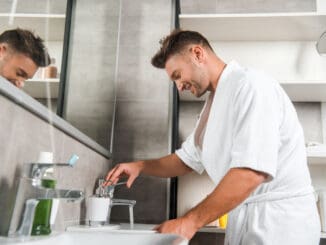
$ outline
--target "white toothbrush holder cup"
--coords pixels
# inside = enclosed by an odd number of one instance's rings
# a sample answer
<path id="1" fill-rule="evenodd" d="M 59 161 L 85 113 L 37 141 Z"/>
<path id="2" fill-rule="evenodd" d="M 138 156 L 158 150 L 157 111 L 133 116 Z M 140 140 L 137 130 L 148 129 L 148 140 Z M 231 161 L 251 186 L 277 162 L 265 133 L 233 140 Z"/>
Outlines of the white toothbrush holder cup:
<path id="1" fill-rule="evenodd" d="M 109 208 L 110 210 L 111 198 L 101 197 L 92 196 L 86 199 L 86 221 L 88 221 L 90 226 L 99 225 L 104 225 L 107 223 Z"/>

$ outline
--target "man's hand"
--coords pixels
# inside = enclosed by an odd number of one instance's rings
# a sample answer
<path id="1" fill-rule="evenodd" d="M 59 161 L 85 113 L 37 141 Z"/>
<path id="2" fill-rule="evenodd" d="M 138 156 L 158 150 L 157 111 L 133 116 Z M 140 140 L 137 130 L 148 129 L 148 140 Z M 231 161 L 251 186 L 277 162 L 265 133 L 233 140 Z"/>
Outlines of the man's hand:
<path id="1" fill-rule="evenodd" d="M 169 220 L 155 227 L 154 230 L 158 231 L 160 233 L 165 233 L 176 234 L 189 240 L 194 236 L 198 229 L 194 221 L 187 217 L 184 216 L 177 219 Z"/>
<path id="2" fill-rule="evenodd" d="M 200 203 L 189 211 L 183 216 L 174 220 L 166 221 L 154 229 L 161 233 L 172 233 L 177 234 L 187 239 L 191 239 L 197 230 L 212 221 L 220 217 L 234 208 L 246 199 L 254 189 L 266 180 L 267 176 L 266 174 L 245 168 L 231 168 L 215 189 Z"/>
<path id="3" fill-rule="evenodd" d="M 174 153 L 158 159 L 145 160 L 143 161 L 138 161 L 126 163 L 121 163 L 117 165 L 108 173 L 106 177 L 106 181 L 104 185 L 111 185 L 117 183 L 121 177 L 128 177 L 127 185 L 128 189 L 141 172 L 146 175 L 161 177 L 173 177 L 186 174 L 192 171 L 189 167 L 185 165 L 182 160 Z"/>
<path id="4" fill-rule="evenodd" d="M 128 179 L 126 184 L 128 188 L 130 188 L 134 181 L 139 175 L 143 167 L 142 162 L 131 162 L 129 163 L 124 163 L 118 164 L 110 171 L 109 172 L 106 177 L 106 183 L 107 185 L 116 184 L 119 180 L 121 177 L 125 177 L 125 175 Z"/>

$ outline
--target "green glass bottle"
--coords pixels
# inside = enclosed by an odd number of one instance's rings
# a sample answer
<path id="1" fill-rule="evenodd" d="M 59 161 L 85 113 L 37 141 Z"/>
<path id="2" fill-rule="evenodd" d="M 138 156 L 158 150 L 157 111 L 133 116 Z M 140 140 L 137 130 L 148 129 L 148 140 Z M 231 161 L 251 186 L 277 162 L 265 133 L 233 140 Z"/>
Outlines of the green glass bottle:
<path id="1" fill-rule="evenodd" d="M 34 218 L 31 235 L 47 235 L 51 233 L 50 221 L 52 204 L 52 200 L 40 200 L 37 206 L 36 206 Z M 54 189 L 56 184 L 56 180 L 52 179 L 42 179 L 41 181 L 41 185 L 46 188 L 50 188 Z"/>

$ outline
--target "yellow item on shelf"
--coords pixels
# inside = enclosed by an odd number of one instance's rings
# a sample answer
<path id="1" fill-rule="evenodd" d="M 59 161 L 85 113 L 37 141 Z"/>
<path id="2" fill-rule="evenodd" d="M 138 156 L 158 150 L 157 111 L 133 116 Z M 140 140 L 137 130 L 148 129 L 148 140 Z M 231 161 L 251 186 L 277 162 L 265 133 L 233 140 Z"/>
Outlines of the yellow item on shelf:
<path id="1" fill-rule="evenodd" d="M 225 229 L 227 225 L 227 214 L 225 214 L 219 218 L 219 227 L 223 229 Z"/>

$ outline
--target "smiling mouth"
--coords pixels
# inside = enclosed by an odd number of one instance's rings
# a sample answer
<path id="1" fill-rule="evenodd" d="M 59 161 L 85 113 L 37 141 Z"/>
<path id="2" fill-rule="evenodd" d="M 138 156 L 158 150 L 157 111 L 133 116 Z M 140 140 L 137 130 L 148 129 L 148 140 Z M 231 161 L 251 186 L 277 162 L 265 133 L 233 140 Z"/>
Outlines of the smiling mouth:
<path id="1" fill-rule="evenodd" d="M 192 87 L 190 84 L 186 84 L 185 86 L 185 90 L 191 90 L 191 86 Z"/>

